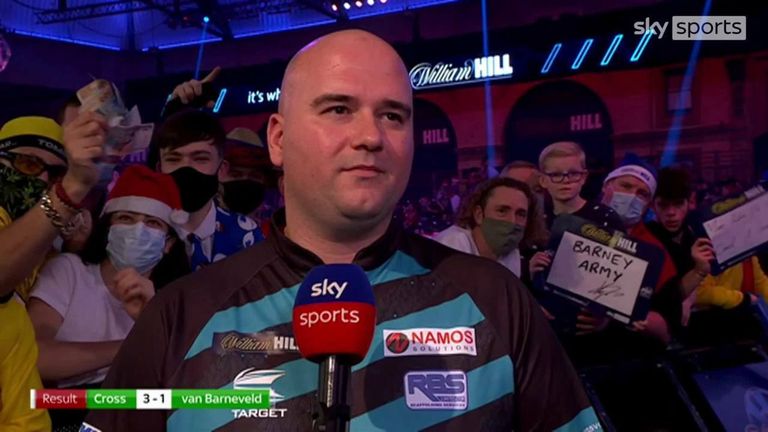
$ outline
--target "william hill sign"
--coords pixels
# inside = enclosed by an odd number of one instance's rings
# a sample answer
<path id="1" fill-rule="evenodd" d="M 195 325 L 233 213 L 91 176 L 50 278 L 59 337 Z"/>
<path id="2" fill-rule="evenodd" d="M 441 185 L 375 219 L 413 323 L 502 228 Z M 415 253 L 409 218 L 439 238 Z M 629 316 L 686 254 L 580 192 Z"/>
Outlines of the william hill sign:
<path id="1" fill-rule="evenodd" d="M 510 63 L 510 54 L 502 54 L 468 59 L 462 65 L 456 66 L 452 63 L 439 62 L 435 64 L 427 63 L 420 63 L 413 67 L 409 73 L 412 87 L 416 90 L 465 84 L 488 80 L 505 79 L 513 76 L 513 68 Z"/>

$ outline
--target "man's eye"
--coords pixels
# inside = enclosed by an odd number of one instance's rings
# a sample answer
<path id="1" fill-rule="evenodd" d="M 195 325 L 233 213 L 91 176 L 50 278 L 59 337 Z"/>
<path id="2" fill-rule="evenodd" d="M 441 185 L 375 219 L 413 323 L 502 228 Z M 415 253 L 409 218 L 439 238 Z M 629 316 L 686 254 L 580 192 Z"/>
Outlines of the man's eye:
<path id="1" fill-rule="evenodd" d="M 333 106 L 326 110 L 326 112 L 327 112 L 339 115 L 344 115 L 349 113 L 350 111 L 348 107 L 341 105 L 337 105 L 339 106 Z"/>
<path id="2" fill-rule="evenodd" d="M 386 112 L 385 117 L 387 120 L 399 123 L 403 123 L 403 118 L 404 117 L 399 114 L 395 113 L 387 113 Z"/>

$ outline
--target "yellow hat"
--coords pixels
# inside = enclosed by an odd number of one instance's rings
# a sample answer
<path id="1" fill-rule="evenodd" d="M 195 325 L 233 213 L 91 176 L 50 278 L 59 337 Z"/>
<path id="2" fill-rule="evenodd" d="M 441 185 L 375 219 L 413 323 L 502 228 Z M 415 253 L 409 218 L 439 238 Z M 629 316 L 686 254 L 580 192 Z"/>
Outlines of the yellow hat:
<path id="1" fill-rule="evenodd" d="M 8 150 L 20 147 L 33 147 L 42 149 L 50 152 L 63 160 L 66 160 L 66 154 L 63 145 L 63 131 L 60 125 L 50 118 L 34 116 L 26 116 L 13 119 L 4 124 L 0 131 L 0 151 Z"/>

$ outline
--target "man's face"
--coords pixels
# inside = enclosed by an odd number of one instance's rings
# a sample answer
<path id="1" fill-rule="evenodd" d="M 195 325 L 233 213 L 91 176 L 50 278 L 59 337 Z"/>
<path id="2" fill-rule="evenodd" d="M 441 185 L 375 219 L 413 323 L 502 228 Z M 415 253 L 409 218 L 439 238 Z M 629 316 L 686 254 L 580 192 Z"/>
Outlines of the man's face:
<path id="1" fill-rule="evenodd" d="M 33 159 L 36 158 L 44 164 L 53 167 L 59 167 L 63 174 L 66 170 L 66 161 L 61 159 L 48 151 L 33 147 L 18 147 L 8 151 L 10 153 L 31 156 Z M 56 180 L 56 179 L 50 177 L 49 172 L 44 170 L 36 177 L 48 183 L 50 183 Z M 13 167 L 12 163 L 4 158 L 0 157 L 0 164 L 10 167 L 18 171 L 18 169 Z"/>
<path id="2" fill-rule="evenodd" d="M 529 167 L 516 167 L 508 170 L 506 176 L 513 179 L 526 183 L 535 192 L 541 192 L 541 187 L 539 183 L 539 177 L 540 173 L 537 169 Z"/>
<path id="3" fill-rule="evenodd" d="M 367 44 L 360 40 L 337 40 L 311 47 L 296 63 L 291 80 L 286 76 L 287 86 L 281 112 L 270 119 L 269 132 L 270 155 L 274 164 L 284 168 L 286 197 L 286 205 L 331 225 L 350 220 L 380 220 L 391 215 L 408 182 L 413 153 L 412 98 L 408 77 L 400 59 L 389 47 L 378 42 Z"/>
<path id="4" fill-rule="evenodd" d="M 654 201 L 654 210 L 659 221 L 667 231 L 674 232 L 679 231 L 683 224 L 688 212 L 689 206 L 688 200 L 684 199 L 679 199 L 671 200 L 660 198 L 656 198 Z"/>
<path id="5" fill-rule="evenodd" d="M 479 206 L 475 213 L 475 222 L 479 225 L 482 221 L 484 217 L 501 220 L 526 226 L 528 215 L 528 201 L 526 195 L 519 190 L 508 187 L 500 186 L 493 189 L 488 198 L 485 207 L 480 211 Z"/>
<path id="6" fill-rule="evenodd" d="M 603 204 L 608 205 L 611 201 L 614 192 L 620 192 L 637 196 L 646 203 L 645 209 L 646 209 L 651 199 L 651 191 L 645 183 L 633 176 L 625 175 L 611 180 L 603 186 Z"/>
<path id="7" fill-rule="evenodd" d="M 586 181 L 587 175 L 579 156 L 566 156 L 562 157 L 552 157 L 547 159 L 544 163 L 544 171 L 540 177 L 540 186 L 547 190 L 551 197 L 555 200 L 563 202 L 576 198 L 580 193 Z"/>
<path id="8" fill-rule="evenodd" d="M 159 167 L 161 172 L 167 174 L 184 167 L 191 167 L 204 174 L 211 175 L 217 174 L 220 166 L 225 167 L 217 150 L 213 144 L 212 140 L 195 142 L 173 149 L 165 148 L 160 150 L 160 162 Z"/>

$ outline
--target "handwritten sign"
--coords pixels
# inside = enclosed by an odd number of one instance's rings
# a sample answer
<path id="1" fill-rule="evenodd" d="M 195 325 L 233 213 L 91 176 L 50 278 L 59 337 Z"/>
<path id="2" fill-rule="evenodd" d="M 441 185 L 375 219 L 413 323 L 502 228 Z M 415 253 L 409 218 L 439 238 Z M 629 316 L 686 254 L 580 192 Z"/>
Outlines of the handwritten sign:
<path id="1" fill-rule="evenodd" d="M 581 305 L 604 311 L 609 316 L 623 323 L 644 319 L 650 307 L 650 299 L 655 290 L 655 286 L 660 272 L 660 265 L 663 259 L 663 252 L 654 246 L 626 237 L 623 233 L 606 230 L 580 218 L 573 217 L 567 224 L 567 229 L 559 232 L 553 241 L 550 249 L 555 251 L 552 263 L 545 277 L 545 289 L 567 298 Z"/>
<path id="2" fill-rule="evenodd" d="M 703 226 L 705 232 L 712 242 L 716 256 L 716 260 L 713 266 L 713 274 L 719 274 L 724 270 L 752 256 L 758 251 L 768 247 L 768 193 L 763 186 L 759 185 L 737 196 L 727 198 L 711 205 L 708 209 Z"/>
<path id="3" fill-rule="evenodd" d="M 648 265 L 645 261 L 599 243 L 566 231 L 556 252 L 548 278 L 546 282 L 567 289 L 573 293 L 594 302 L 598 302 L 627 316 L 631 316 Z"/>

